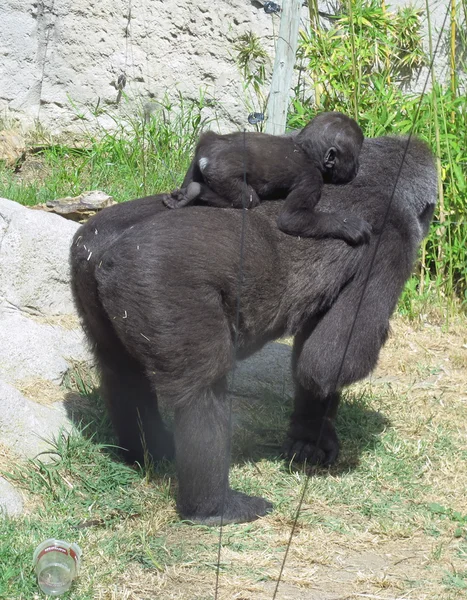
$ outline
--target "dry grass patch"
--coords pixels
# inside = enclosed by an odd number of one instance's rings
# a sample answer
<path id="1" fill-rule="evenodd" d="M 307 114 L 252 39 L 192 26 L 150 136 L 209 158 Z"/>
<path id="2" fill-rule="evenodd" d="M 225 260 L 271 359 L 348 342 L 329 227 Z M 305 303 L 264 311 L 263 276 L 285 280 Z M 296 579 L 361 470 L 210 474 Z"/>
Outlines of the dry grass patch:
<path id="1" fill-rule="evenodd" d="M 64 399 L 64 392 L 63 388 L 47 380 L 39 379 L 31 379 L 29 380 L 24 380 L 16 384 L 16 388 L 27 398 L 39 404 L 49 406 Z"/>

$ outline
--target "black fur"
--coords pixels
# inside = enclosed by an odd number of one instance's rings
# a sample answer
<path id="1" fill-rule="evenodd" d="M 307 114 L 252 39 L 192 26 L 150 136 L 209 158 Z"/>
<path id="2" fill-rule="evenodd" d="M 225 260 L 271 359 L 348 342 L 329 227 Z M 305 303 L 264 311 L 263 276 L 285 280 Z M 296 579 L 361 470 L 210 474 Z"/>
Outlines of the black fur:
<path id="1" fill-rule="evenodd" d="M 228 403 L 225 397 L 225 380 L 233 364 L 242 217 L 241 211 L 191 207 L 181 211 L 165 210 L 160 196 L 137 200 L 105 209 L 77 231 L 71 250 L 72 287 L 76 304 L 102 374 L 103 392 L 122 446 L 128 449 L 128 458 L 142 460 L 140 418 L 147 446 L 155 459 L 172 454 L 172 442 L 159 417 L 156 392 L 173 406 L 175 413 L 175 446 L 179 482 L 178 507 L 182 516 L 200 523 L 219 524 L 223 505 L 224 522 L 248 521 L 266 513 L 271 505 L 263 499 L 245 496 L 228 488 Z M 245 215 L 246 224 L 240 318 L 238 334 L 239 359 L 249 355 L 268 341 L 285 334 L 294 335 L 293 368 L 296 387 L 295 406 L 286 447 L 289 456 L 329 464 L 337 458 L 339 446 L 334 427 L 340 388 L 367 376 L 376 364 L 380 349 L 387 337 L 390 316 L 413 265 L 418 245 L 426 234 L 435 204 L 437 188 L 436 172 L 430 151 L 420 141 L 411 141 L 384 229 L 382 224 L 408 140 L 401 138 L 381 138 L 364 141 L 359 174 L 348 186 L 325 186 L 321 202 L 323 210 L 351 210 L 371 224 L 374 233 L 368 245 L 352 247 L 339 240 L 300 239 L 282 234 L 275 225 L 281 202 L 267 202 Z M 343 354 L 379 235 L 380 245 L 342 369 Z M 324 434 L 317 449 L 318 431 L 323 424 Z M 330 409 L 323 423 L 326 407 Z"/>
<path id="2" fill-rule="evenodd" d="M 363 135 L 357 123 L 342 113 L 328 112 L 319 114 L 304 128 L 293 136 L 274 136 L 261 133 L 233 133 L 222 136 L 209 131 L 202 135 L 197 145 L 193 161 L 181 189 L 164 196 L 164 203 L 171 208 L 179 208 L 200 202 L 212 206 L 241 208 L 246 201 L 246 208 L 254 208 L 264 199 L 286 198 L 283 208 L 278 218 L 278 227 L 286 233 L 297 236 L 321 238 L 327 237 L 343 239 L 352 245 L 368 242 L 371 231 L 368 223 L 354 214 L 318 212 L 315 208 L 320 199 L 324 182 L 337 183 L 347 183 L 354 178 L 358 170 L 358 160 L 363 140 Z M 199 196 L 194 195 L 189 192 L 192 181 L 198 184 Z"/>

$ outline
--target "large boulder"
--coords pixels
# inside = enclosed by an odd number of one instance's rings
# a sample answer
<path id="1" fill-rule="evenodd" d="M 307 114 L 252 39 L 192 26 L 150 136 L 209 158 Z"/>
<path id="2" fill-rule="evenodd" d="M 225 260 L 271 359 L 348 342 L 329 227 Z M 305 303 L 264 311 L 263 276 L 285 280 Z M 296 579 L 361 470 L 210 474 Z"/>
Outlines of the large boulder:
<path id="1" fill-rule="evenodd" d="M 19 311 L 27 314 L 49 316 L 68 314 L 74 314 L 69 282 L 69 265 L 68 256 L 72 237 L 79 225 L 56 215 L 32 210 L 15 202 L 0 198 L 0 301 L 3 305 L 3 310 Z"/>
<path id="2" fill-rule="evenodd" d="M 89 358 L 85 345 L 84 337 L 75 314 L 70 288 L 69 259 L 70 243 L 78 225 L 59 216 L 32 210 L 6 199 L 0 199 L 0 378 L 14 384 L 27 380 L 42 379 L 60 383 L 69 367 L 69 360 L 82 361 Z"/>
<path id="3" fill-rule="evenodd" d="M 90 359 L 74 307 L 70 290 L 69 253 L 72 238 L 79 225 L 56 215 L 32 210 L 14 202 L 0 198 L 0 440 L 12 457 L 33 457 L 50 447 L 47 442 L 57 436 L 61 430 L 71 427 L 64 404 L 65 389 L 58 387 L 73 363 Z M 14 516 L 21 513 L 23 504 L 21 495 L 8 481 L 0 478 L 0 514 Z M 26 389 L 30 398 L 22 394 Z M 52 396 L 55 402 L 49 402 Z"/>

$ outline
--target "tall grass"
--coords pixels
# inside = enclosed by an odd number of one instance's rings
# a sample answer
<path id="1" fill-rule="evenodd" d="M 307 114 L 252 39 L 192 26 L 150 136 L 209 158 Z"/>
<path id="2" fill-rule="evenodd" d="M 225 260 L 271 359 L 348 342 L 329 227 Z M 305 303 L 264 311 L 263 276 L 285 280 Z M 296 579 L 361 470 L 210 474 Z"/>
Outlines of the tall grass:
<path id="1" fill-rule="evenodd" d="M 37 176 L 21 177 L 22 168 L 18 176 L 6 169 L 0 170 L 0 195 L 27 204 L 33 204 L 64 196 L 75 196 L 89 189 L 102 189 L 119 201 L 167 191 L 178 186 L 191 158 L 190 154 L 202 128 L 207 126 L 209 119 L 204 115 L 206 102 L 202 94 L 197 102 L 186 100 L 180 95 L 176 103 L 166 100 L 146 105 L 123 120 L 113 117 L 113 127 L 104 127 L 101 123 L 102 112 L 97 108 L 90 114 L 76 108 L 76 114 L 82 124 L 79 148 L 61 144 L 46 144 L 39 154 L 42 160 L 41 170 Z"/>

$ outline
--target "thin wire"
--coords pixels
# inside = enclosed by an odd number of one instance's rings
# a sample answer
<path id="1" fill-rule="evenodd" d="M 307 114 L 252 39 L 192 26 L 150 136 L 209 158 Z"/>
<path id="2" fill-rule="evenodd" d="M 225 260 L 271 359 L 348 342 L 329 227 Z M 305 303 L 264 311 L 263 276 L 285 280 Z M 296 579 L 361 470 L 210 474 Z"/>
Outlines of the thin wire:
<path id="1" fill-rule="evenodd" d="M 246 176 L 246 131 L 244 128 L 243 133 L 243 179 L 244 185 L 242 203 L 242 222 L 240 242 L 240 250 L 239 273 L 237 284 L 237 299 L 235 329 L 234 344 L 234 364 L 231 373 L 231 387 L 233 390 L 237 364 L 236 355 L 237 355 L 240 324 L 240 311 L 241 291 L 243 279 L 244 254 L 247 206 L 246 189 L 247 191 Z M 229 395 L 228 444 L 228 449 L 225 468 L 225 477 L 221 509 L 221 521 L 219 535 L 218 552 L 216 570 L 215 600 L 217 600 L 219 591 L 220 563 L 222 544 L 223 526 L 225 503 L 229 482 L 230 453 L 231 449 L 232 423 L 232 394 Z"/>
<path id="2" fill-rule="evenodd" d="M 50 34 L 51 28 L 55 25 L 55 21 L 51 26 L 45 24 L 46 32 L 46 36 L 44 53 L 40 83 L 39 90 L 39 103 L 37 117 L 38 121 L 40 120 L 40 116 L 42 100 L 42 91 L 44 78 L 45 74 L 45 70 L 47 59 L 48 48 L 50 39 Z M 50 14 L 54 16 L 54 6 L 55 0 L 52 0 L 51 7 L 46 7 L 44 0 L 42 2 L 42 16 L 45 18 L 47 8 Z"/>
<path id="3" fill-rule="evenodd" d="M 128 46 L 129 38 L 131 34 L 130 30 L 131 26 L 132 10 L 132 0 L 129 0 L 128 7 L 128 13 L 127 22 L 125 28 L 125 60 L 124 73 L 126 77 L 127 62 L 128 58 Z"/>
<path id="4" fill-rule="evenodd" d="M 448 7 L 443 22 L 438 39 L 435 50 L 432 57 L 429 71 L 426 78 L 412 126 L 397 174 L 394 186 L 383 220 L 381 231 L 378 236 L 368 270 L 367 276 L 364 283 L 363 288 L 349 334 L 335 382 L 336 386 L 342 371 L 345 360 L 355 327 L 356 323 L 374 265 L 377 253 L 381 243 L 382 234 L 388 219 L 390 210 L 406 156 L 420 111 L 422 102 L 431 73 L 431 69 L 433 65 L 438 49 L 449 12 L 451 7 Z M 296 527 L 301 508 L 308 486 L 310 478 L 310 473 L 307 473 L 292 526 L 292 527 L 272 599 L 275 600 Z M 312 457 L 312 463 L 316 459 L 317 451 L 324 431 L 324 427 L 331 403 L 328 401 L 324 414 Z"/>

